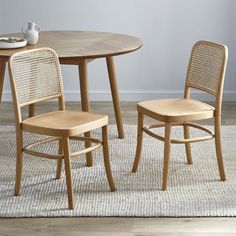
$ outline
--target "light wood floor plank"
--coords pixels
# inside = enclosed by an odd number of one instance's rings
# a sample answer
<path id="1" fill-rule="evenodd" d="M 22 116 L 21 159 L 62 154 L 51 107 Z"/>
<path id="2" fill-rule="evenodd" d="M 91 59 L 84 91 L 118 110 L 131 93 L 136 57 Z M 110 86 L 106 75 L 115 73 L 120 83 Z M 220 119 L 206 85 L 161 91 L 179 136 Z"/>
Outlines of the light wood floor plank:
<path id="1" fill-rule="evenodd" d="M 158 218 L 47 218 L 40 218 L 32 219 L 4 219 L 0 220 L 0 235 L 10 236 L 17 235 L 32 235 L 36 236 L 47 235 L 79 235 L 103 235 L 148 235 L 200 235 L 198 236 L 207 235 L 236 235 L 236 218 Z"/>
<path id="2" fill-rule="evenodd" d="M 137 102 L 121 102 L 121 108 L 123 120 L 124 124 L 136 124 L 137 118 L 136 106 Z M 236 102 L 224 102 L 222 109 L 222 125 L 236 125 Z M 101 113 L 108 114 L 109 116 L 110 124 L 115 124 L 115 119 L 113 107 L 112 102 L 91 102 L 91 111 Z M 14 113 L 13 106 L 11 102 L 3 102 L 0 106 L 0 124 L 14 124 Z M 45 102 L 36 105 L 36 113 L 39 114 L 44 112 L 48 112 L 53 110 L 57 110 L 57 102 Z M 80 102 L 66 102 L 66 109 L 78 110 L 77 109 L 81 110 L 81 106 Z M 23 110 L 23 114 L 25 118 L 28 113 L 27 107 Z M 201 124 L 213 124 L 209 121 L 202 121 Z M 150 119 L 146 119 L 147 124 L 153 121 Z"/>

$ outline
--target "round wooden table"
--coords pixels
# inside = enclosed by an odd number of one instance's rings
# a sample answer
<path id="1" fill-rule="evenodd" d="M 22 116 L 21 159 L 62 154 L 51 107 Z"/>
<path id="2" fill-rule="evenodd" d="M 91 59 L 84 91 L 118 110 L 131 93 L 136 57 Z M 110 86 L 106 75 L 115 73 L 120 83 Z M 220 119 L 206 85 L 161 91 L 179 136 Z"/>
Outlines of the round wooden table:
<path id="1" fill-rule="evenodd" d="M 124 138 L 124 134 L 122 121 L 120 108 L 120 104 L 114 65 L 113 56 L 129 53 L 138 49 L 142 46 L 141 40 L 135 37 L 121 34 L 99 32 L 77 31 L 47 31 L 43 32 L 40 32 L 39 41 L 36 46 L 28 46 L 18 49 L 8 49 L 0 50 L 0 100 L 1 102 L 5 71 L 6 63 L 11 55 L 17 52 L 40 47 L 49 47 L 54 49 L 57 53 L 61 64 L 77 65 L 79 69 L 80 86 L 82 109 L 84 111 L 89 111 L 90 107 L 87 82 L 88 78 L 87 73 L 87 63 L 97 58 L 106 58 L 106 61 L 108 72 L 111 90 L 116 120 L 119 138 Z M 22 37 L 23 35 L 17 32 L 16 34 L 0 35 L 0 37 Z M 30 117 L 34 115 L 34 106 L 30 106 L 29 113 Z"/>

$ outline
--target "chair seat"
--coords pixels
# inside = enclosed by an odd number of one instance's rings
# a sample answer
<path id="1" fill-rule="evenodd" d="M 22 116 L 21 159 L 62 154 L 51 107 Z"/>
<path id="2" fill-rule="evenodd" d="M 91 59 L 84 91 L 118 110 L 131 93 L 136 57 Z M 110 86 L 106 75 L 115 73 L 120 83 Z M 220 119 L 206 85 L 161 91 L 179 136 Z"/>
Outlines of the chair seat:
<path id="1" fill-rule="evenodd" d="M 184 122 L 197 120 L 206 119 L 214 117 L 214 112 L 215 108 L 205 103 L 191 99 L 187 99 L 180 98 L 176 99 L 166 99 L 146 101 L 138 103 L 138 111 L 146 115 L 163 122 Z"/>
<path id="2" fill-rule="evenodd" d="M 22 122 L 22 129 L 29 132 L 42 134 L 54 136 L 72 136 L 90 131 L 97 128 L 104 126 L 108 124 L 108 116 L 94 113 L 74 111 L 69 110 L 60 111 L 52 112 L 32 117 L 27 119 Z"/>

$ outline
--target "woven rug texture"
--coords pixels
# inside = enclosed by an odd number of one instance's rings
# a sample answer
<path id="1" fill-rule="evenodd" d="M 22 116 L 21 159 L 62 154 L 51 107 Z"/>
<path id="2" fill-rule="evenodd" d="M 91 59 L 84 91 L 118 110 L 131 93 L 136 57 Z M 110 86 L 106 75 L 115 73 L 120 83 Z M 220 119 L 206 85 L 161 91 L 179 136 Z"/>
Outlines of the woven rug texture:
<path id="1" fill-rule="evenodd" d="M 184 145 L 172 145 L 170 162 L 168 190 L 165 192 L 161 191 L 163 159 L 163 143 L 144 134 L 143 148 L 141 162 L 137 173 L 130 173 L 135 153 L 136 143 L 136 125 L 125 125 L 126 138 L 122 140 L 117 138 L 116 126 L 110 125 L 109 130 L 109 141 L 111 165 L 117 192 L 110 192 L 105 173 L 103 162 L 102 149 L 93 152 L 94 160 L 94 167 L 86 168 L 86 160 L 84 155 L 72 160 L 72 169 L 75 200 L 75 210 L 68 210 L 66 184 L 63 168 L 61 180 L 55 180 L 56 161 L 25 155 L 21 194 L 18 198 L 13 195 L 15 176 L 15 131 L 13 126 L 0 126 L 0 217 L 71 217 L 80 216 L 107 217 L 111 216 L 132 217 L 216 217 L 236 216 L 236 126 L 222 126 L 222 143 L 227 181 L 221 182 L 219 177 L 214 144 L 214 140 L 192 144 L 193 165 L 187 165 Z M 25 144 L 43 138 L 25 132 Z M 57 143 L 41 147 L 44 151 L 53 153 L 57 152 Z M 173 128 L 172 136 L 179 137 L 183 135 L 182 128 Z M 73 142 L 70 147 L 74 149 L 84 147 Z M 93 133 L 93 137 L 101 137 L 101 131 L 97 130 Z M 192 129 L 191 132 L 194 137 L 203 133 Z"/>

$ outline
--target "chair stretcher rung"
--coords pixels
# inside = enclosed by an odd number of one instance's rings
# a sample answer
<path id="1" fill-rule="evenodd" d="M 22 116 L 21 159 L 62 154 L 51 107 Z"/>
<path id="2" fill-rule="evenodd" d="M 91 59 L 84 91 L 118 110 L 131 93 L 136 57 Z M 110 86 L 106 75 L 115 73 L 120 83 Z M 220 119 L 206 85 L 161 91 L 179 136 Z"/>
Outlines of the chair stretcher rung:
<path id="1" fill-rule="evenodd" d="M 211 130 L 197 124 L 193 123 L 176 123 L 171 126 L 176 126 L 187 125 L 187 126 L 202 130 L 203 131 L 209 134 L 209 135 L 201 137 L 197 137 L 186 139 L 177 140 L 175 139 L 171 139 L 171 143 L 174 144 L 181 144 L 198 142 L 203 141 L 209 140 L 214 138 L 215 136 L 213 132 Z M 161 136 L 156 134 L 149 130 L 157 128 L 161 128 L 165 127 L 165 124 L 159 124 L 157 125 L 153 125 L 145 127 L 143 127 L 143 131 L 150 136 L 159 140 L 165 142 L 165 137 Z"/>
<path id="2" fill-rule="evenodd" d="M 57 155 L 44 153 L 31 150 L 24 148 L 23 151 L 27 154 L 35 156 L 44 158 L 49 159 L 57 160 L 62 158 L 65 156 L 61 155 Z"/>
<path id="3" fill-rule="evenodd" d="M 93 151 L 98 148 L 102 146 L 102 143 L 98 143 L 100 144 L 97 144 L 93 146 L 87 148 L 83 150 L 71 153 L 71 157 L 74 157 L 80 155 L 85 154 L 89 152 Z"/>
<path id="4" fill-rule="evenodd" d="M 58 137 L 49 137 L 51 138 L 47 138 L 36 142 L 32 143 L 31 144 L 24 147 L 24 149 L 28 149 L 27 150 L 32 148 L 36 146 L 37 146 L 51 142 L 62 139 Z"/>
<path id="5" fill-rule="evenodd" d="M 61 139 L 60 137 L 51 137 L 46 139 L 38 141 L 24 147 L 23 151 L 28 154 L 31 155 L 49 159 L 53 159 L 55 160 L 60 159 L 65 157 L 62 155 L 49 154 L 36 151 L 30 149 L 34 147 Z M 98 143 L 85 149 L 75 152 L 71 153 L 71 155 L 69 156 L 73 157 L 88 153 L 89 152 L 93 151 L 98 148 L 102 146 L 102 142 L 99 140 L 92 138 L 84 137 L 80 137 L 76 136 L 74 137 L 70 137 L 71 140 L 85 141 L 89 141 L 93 143 Z"/>
<path id="6" fill-rule="evenodd" d="M 89 141 L 95 143 L 101 143 L 101 141 L 93 138 L 88 137 L 84 137 L 74 136 L 69 138 L 71 139 L 69 140 L 74 140 L 85 141 Z"/>

